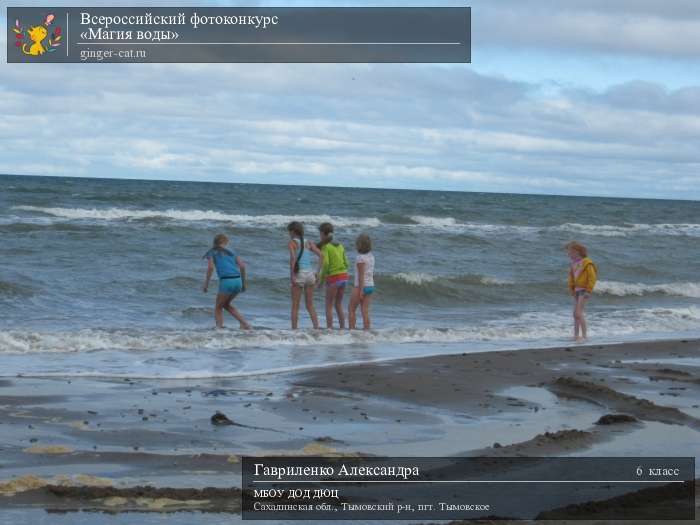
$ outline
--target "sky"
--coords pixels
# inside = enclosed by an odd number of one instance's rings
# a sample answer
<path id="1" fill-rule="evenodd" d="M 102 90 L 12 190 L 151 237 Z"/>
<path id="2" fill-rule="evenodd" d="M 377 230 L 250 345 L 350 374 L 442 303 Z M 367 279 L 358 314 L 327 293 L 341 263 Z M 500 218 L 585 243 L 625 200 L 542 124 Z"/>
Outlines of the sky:
<path id="1" fill-rule="evenodd" d="M 470 5 L 472 9 L 472 64 L 105 64 L 29 65 L 6 63 L 6 29 L 0 33 L 0 173 L 10 174 L 433 189 L 437 190 L 700 199 L 700 3 L 696 0 L 474 0 L 470 2 L 206 2 L 169 0 L 165 2 L 133 2 L 129 5 L 275 5 L 404 5 L 439 6 Z M 77 5 L 75 1 L 31 2 L 45 6 Z M 113 5 L 83 0 L 82 6 Z M 6 27 L 6 10 L 0 10 L 0 23 Z M 20 0 L 4 5 L 28 5 Z"/>

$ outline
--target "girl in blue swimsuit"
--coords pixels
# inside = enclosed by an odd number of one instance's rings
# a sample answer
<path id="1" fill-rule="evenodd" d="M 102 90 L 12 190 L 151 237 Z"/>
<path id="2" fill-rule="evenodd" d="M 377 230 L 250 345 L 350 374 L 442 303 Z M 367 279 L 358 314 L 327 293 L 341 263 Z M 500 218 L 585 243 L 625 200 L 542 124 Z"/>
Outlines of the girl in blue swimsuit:
<path id="1" fill-rule="evenodd" d="M 246 267 L 241 258 L 227 248 L 230 239 L 224 234 L 219 234 L 214 237 L 213 246 L 203 257 L 207 259 L 208 264 L 203 292 L 207 293 L 210 280 L 215 268 L 220 282 L 215 304 L 215 318 L 217 328 L 223 328 L 223 310 L 228 311 L 240 324 L 240 329 L 247 329 L 251 328 L 242 315 L 231 303 L 238 294 L 245 291 L 246 285 Z"/>

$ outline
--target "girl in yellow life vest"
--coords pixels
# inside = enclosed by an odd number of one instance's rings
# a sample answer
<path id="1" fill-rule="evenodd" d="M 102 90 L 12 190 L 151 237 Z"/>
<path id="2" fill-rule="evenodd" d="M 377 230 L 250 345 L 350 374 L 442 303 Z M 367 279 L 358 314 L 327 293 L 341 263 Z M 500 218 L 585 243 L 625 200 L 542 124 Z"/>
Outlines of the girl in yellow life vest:
<path id="1" fill-rule="evenodd" d="M 337 313 L 340 329 L 345 329 L 345 312 L 343 306 L 344 293 L 349 279 L 349 262 L 343 245 L 333 239 L 334 229 L 332 223 L 324 223 L 319 226 L 320 236 L 320 241 L 317 245 L 323 255 L 323 265 L 321 270 L 320 281 L 325 282 L 326 288 L 325 304 L 327 328 L 332 330 L 334 318 L 333 311 Z"/>
<path id="2" fill-rule="evenodd" d="M 569 290 L 574 299 L 574 308 L 573 312 L 574 322 L 574 339 L 578 342 L 584 342 L 587 338 L 587 324 L 585 316 L 585 306 L 593 291 L 597 280 L 597 267 L 588 256 L 586 247 L 577 242 L 573 241 L 566 245 L 566 249 L 570 260 L 570 265 L 568 279 L 568 284 Z"/>

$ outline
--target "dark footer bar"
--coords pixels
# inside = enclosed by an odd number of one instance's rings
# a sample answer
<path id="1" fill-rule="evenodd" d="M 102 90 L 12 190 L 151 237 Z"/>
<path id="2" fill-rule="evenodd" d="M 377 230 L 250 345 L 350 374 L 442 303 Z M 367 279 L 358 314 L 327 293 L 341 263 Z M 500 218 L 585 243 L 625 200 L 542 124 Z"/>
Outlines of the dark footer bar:
<path id="1" fill-rule="evenodd" d="M 251 520 L 446 520 L 487 518 L 494 519 L 626 520 L 693 520 L 695 516 L 695 459 L 690 458 L 379 458 L 247 457 L 243 459 L 243 518 Z"/>

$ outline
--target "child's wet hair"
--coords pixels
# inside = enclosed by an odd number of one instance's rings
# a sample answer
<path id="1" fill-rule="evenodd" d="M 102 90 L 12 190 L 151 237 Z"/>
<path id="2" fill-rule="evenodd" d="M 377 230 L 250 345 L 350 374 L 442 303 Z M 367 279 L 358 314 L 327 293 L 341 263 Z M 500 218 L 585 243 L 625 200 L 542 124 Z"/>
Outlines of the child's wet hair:
<path id="1" fill-rule="evenodd" d="M 366 234 L 360 234 L 356 240 L 356 245 L 357 251 L 361 254 L 366 254 L 372 251 L 372 242 L 370 237 Z"/>
<path id="2" fill-rule="evenodd" d="M 297 221 L 294 221 L 289 223 L 287 227 L 287 231 L 296 235 L 303 238 L 304 236 L 304 227 L 302 223 Z"/>
<path id="3" fill-rule="evenodd" d="M 319 227 L 319 232 L 326 237 L 317 244 L 320 250 L 322 248 L 327 244 L 333 242 L 334 226 L 329 222 L 323 222 Z"/>
<path id="4" fill-rule="evenodd" d="M 584 258 L 588 256 L 587 248 L 583 245 L 576 241 L 571 241 L 564 246 L 567 251 L 571 250 L 579 254 L 580 256 Z"/>
<path id="5" fill-rule="evenodd" d="M 319 226 L 319 230 L 321 234 L 327 235 L 331 235 L 334 233 L 334 229 L 333 225 L 329 222 L 324 222 Z"/>
<path id="6" fill-rule="evenodd" d="M 213 248 L 216 249 L 220 248 L 227 244 L 229 242 L 229 238 L 226 234 L 220 233 L 215 236 L 213 240 Z"/>

